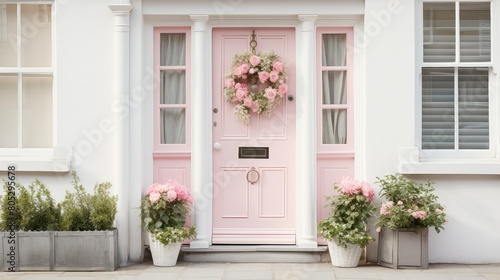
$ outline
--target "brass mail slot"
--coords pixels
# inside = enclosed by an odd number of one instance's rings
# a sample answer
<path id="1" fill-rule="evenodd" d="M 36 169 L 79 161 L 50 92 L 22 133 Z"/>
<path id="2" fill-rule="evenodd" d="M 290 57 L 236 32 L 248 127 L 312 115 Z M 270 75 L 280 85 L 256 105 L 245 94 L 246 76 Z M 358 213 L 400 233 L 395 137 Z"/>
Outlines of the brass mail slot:
<path id="1" fill-rule="evenodd" d="M 246 159 L 244 158 L 251 159 L 269 159 L 269 147 L 239 147 L 238 157 L 241 159 Z"/>

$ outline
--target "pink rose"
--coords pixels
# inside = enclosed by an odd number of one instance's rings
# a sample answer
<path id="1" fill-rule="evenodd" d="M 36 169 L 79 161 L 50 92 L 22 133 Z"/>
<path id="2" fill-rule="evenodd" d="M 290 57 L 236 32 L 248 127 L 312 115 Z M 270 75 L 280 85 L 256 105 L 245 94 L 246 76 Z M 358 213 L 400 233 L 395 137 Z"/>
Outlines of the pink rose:
<path id="1" fill-rule="evenodd" d="M 151 203 L 156 203 L 159 199 L 161 195 L 159 195 L 161 194 L 157 192 L 153 192 L 149 194 L 149 199 Z"/>
<path id="2" fill-rule="evenodd" d="M 381 230 L 381 227 L 377 227 L 376 229 L 376 233 L 377 231 L 378 233 L 381 232 L 382 228 Z"/>
<path id="3" fill-rule="evenodd" d="M 167 192 L 167 196 L 169 200 L 169 201 L 173 201 L 177 198 L 177 194 L 175 190 L 170 190 Z"/>
<path id="4" fill-rule="evenodd" d="M 233 88 L 235 85 L 235 83 L 233 79 L 226 79 L 225 83 L 225 87 L 228 88 Z"/>
<path id="5" fill-rule="evenodd" d="M 254 66 L 254 67 L 258 65 L 258 63 L 259 65 L 261 61 L 259 57 L 255 55 L 251 56 L 249 60 L 252 66 Z"/>
<path id="6" fill-rule="evenodd" d="M 269 80 L 274 83 L 278 81 L 279 77 L 278 73 L 276 71 L 272 71 L 269 75 Z"/>
<path id="7" fill-rule="evenodd" d="M 252 106 L 253 101 L 252 98 L 247 96 L 244 100 L 244 105 L 248 107 L 249 108 L 253 107 Z"/>
<path id="8" fill-rule="evenodd" d="M 237 100 L 241 101 L 241 100 L 245 99 L 246 96 L 247 98 L 248 91 L 245 90 L 240 88 L 240 89 L 237 90 L 235 95 L 236 95 Z"/>
<path id="9" fill-rule="evenodd" d="M 280 85 L 278 89 L 278 94 L 282 96 L 288 91 L 288 89 L 287 85 L 283 83 L 283 84 Z"/>
<path id="10" fill-rule="evenodd" d="M 398 201 L 397 204 L 398 206 L 402 206 L 403 204 L 403 202 L 402 201 Z"/>
<path id="11" fill-rule="evenodd" d="M 265 71 L 261 72 L 259 74 L 259 80 L 262 82 L 260 83 L 265 83 L 269 77 L 269 73 L 268 73 Z"/>
<path id="12" fill-rule="evenodd" d="M 258 103 L 256 102 L 252 102 L 252 104 L 250 108 L 251 108 L 253 112 L 255 112 L 259 111 L 260 108 Z"/>
<path id="13" fill-rule="evenodd" d="M 390 214 L 390 208 L 395 204 L 391 201 L 388 201 L 384 203 L 381 206 L 380 213 L 381 215 L 385 215 Z"/>
<path id="14" fill-rule="evenodd" d="M 240 66 L 243 74 L 244 74 L 248 73 L 249 69 L 250 68 L 248 64 L 245 63 Z"/>
<path id="15" fill-rule="evenodd" d="M 241 83 L 236 83 L 234 87 L 236 88 L 234 89 L 238 89 L 241 88 Z"/>
<path id="16" fill-rule="evenodd" d="M 240 67 L 236 67 L 234 71 L 234 74 L 239 77 L 241 77 L 243 73 L 242 70 L 242 68 Z"/>
<path id="17" fill-rule="evenodd" d="M 271 102 L 273 102 L 275 97 L 276 97 L 276 91 L 270 87 L 269 87 L 265 89 L 265 97 Z"/>
<path id="18" fill-rule="evenodd" d="M 416 211 L 411 214 L 415 219 L 425 219 L 426 215 L 427 215 L 425 211 Z"/>
<path id="19" fill-rule="evenodd" d="M 254 74 L 257 70 L 254 68 L 250 68 L 249 71 L 250 74 Z"/>
<path id="20" fill-rule="evenodd" d="M 277 61 L 273 64 L 273 70 L 279 72 L 283 71 L 284 69 L 283 64 L 281 62 Z"/>

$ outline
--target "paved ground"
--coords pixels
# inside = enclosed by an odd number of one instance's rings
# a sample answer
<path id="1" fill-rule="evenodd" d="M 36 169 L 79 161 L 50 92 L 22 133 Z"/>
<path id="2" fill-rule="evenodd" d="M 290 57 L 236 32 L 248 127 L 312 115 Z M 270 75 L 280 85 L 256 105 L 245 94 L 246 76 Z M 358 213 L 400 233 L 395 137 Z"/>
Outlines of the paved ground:
<path id="1" fill-rule="evenodd" d="M 208 263 L 179 263 L 174 267 L 156 267 L 149 263 L 144 263 L 121 268 L 113 272 L 18 272 L 12 273 L 0 272 L 0 279 L 11 279 L 22 280 L 26 279 L 41 280 L 48 280 L 52 279 L 61 280 L 117 279 L 134 280 L 165 280 L 176 279 L 180 280 L 245 279 L 261 279 L 320 280 L 326 279 L 335 280 L 383 279 L 388 280 L 417 280 L 421 279 L 428 280 L 500 280 L 500 264 L 478 265 L 431 264 L 429 270 L 395 270 L 374 265 L 365 265 L 354 268 L 337 268 L 328 263 L 315 263 L 311 264 L 299 263 Z"/>

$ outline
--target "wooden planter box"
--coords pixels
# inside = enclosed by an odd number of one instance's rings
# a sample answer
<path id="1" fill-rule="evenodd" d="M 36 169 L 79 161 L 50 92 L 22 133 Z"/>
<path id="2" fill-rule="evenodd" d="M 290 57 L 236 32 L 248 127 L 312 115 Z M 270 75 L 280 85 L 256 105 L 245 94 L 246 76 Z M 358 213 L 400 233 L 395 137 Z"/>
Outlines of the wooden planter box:
<path id="1" fill-rule="evenodd" d="M 118 254 L 117 229 L 110 231 L 82 231 L 78 232 L 58 231 L 32 232 L 15 232 L 15 234 L 7 232 L 2 232 L 0 236 L 2 240 L 0 262 L 2 266 L 0 270 L 7 271 L 113 271 L 118 267 Z"/>
<path id="2" fill-rule="evenodd" d="M 428 229 L 416 230 L 401 228 L 403 229 L 391 230 L 384 230 L 379 233 L 378 246 L 378 264 L 384 266 L 396 269 L 401 268 L 413 268 L 428 269 Z"/>

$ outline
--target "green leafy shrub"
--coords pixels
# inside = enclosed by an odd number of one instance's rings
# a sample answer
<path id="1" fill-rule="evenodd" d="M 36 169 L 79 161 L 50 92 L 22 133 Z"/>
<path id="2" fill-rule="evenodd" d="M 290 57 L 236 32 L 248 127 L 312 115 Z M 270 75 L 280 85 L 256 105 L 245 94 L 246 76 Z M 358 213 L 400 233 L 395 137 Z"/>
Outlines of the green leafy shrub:
<path id="1" fill-rule="evenodd" d="M 104 183 L 96 184 L 93 195 L 87 193 L 84 187 L 80 184 L 80 180 L 75 171 L 72 171 L 72 182 L 75 192 L 72 193 L 67 191 L 64 201 L 61 203 L 62 215 L 61 229 L 67 231 L 107 230 L 113 229 L 113 222 L 116 216 L 117 210 L 117 197 L 110 195 L 109 191 L 111 187 L 110 183 Z"/>
<path id="2" fill-rule="evenodd" d="M 22 186 L 18 186 L 19 192 L 19 197 L 17 205 L 18 211 L 21 215 L 20 228 L 26 231 L 36 231 L 57 230 L 59 227 L 61 212 L 59 207 L 55 202 L 46 186 L 37 179 L 33 183 L 26 188 Z"/>
<path id="3" fill-rule="evenodd" d="M 444 207 L 438 202 L 438 197 L 433 193 L 435 189 L 430 181 L 423 183 L 418 183 L 402 176 L 388 175 L 382 179 L 378 178 L 378 182 L 381 186 L 380 195 L 386 199 L 382 204 L 380 210 L 380 215 L 378 216 L 376 224 L 378 232 L 386 228 L 392 229 L 403 228 L 419 229 L 433 227 L 438 233 L 444 228 L 443 226 L 446 222 L 446 215 L 444 211 Z"/>
<path id="4" fill-rule="evenodd" d="M 1 198 L 0 230 L 5 231 L 15 230 L 32 231 L 58 230 L 71 231 L 112 230 L 117 211 L 117 197 L 110 194 L 111 185 L 109 182 L 96 184 L 94 188 L 94 194 L 87 193 L 84 187 L 80 184 L 80 180 L 75 171 L 72 171 L 72 184 L 74 188 L 74 192 L 67 191 L 64 199 L 61 204 L 56 204 L 48 188 L 37 179 L 27 187 L 25 187 L 18 183 L 14 187 L 5 181 L 3 186 L 4 194 Z"/>

